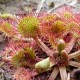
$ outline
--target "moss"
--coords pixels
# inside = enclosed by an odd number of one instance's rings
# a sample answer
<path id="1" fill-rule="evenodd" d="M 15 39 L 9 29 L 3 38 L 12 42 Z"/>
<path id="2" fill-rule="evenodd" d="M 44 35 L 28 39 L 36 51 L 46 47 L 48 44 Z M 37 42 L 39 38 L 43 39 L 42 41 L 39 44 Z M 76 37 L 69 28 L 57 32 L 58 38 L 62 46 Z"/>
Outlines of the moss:
<path id="1" fill-rule="evenodd" d="M 35 17 L 30 16 L 23 18 L 20 22 L 18 28 L 19 32 L 24 36 L 31 37 L 35 37 L 37 35 L 39 23 L 38 19 Z"/>
<path id="2" fill-rule="evenodd" d="M 12 58 L 12 63 L 13 65 L 18 67 L 25 66 L 30 66 L 30 64 L 27 60 L 27 58 L 31 58 L 29 59 L 34 60 L 35 58 L 35 54 L 33 50 L 29 48 L 25 48 L 25 49 L 18 51 Z"/>
<path id="3" fill-rule="evenodd" d="M 65 24 L 64 22 L 57 20 L 59 21 L 54 22 L 52 26 L 52 32 L 55 33 L 60 33 L 60 32 L 65 30 L 66 29 Z"/>

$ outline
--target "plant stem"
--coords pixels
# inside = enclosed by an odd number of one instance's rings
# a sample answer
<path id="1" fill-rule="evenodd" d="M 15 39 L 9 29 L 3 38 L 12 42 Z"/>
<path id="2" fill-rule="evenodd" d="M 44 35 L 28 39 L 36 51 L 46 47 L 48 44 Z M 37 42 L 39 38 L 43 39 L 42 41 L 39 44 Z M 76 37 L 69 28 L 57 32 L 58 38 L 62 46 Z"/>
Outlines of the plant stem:
<path id="1" fill-rule="evenodd" d="M 61 80 L 67 80 L 67 74 L 66 67 L 64 66 L 60 66 L 59 69 L 60 70 Z"/>
<path id="2" fill-rule="evenodd" d="M 38 7 L 36 11 L 37 14 L 37 16 L 40 11 L 43 5 L 43 3 L 47 0 L 41 0 L 40 5 L 39 3 Z"/>
<path id="3" fill-rule="evenodd" d="M 69 64 L 71 66 L 72 66 L 80 68 L 80 63 L 74 61 L 70 61 Z"/>
<path id="4" fill-rule="evenodd" d="M 73 47 L 76 41 L 76 37 L 72 37 L 71 41 L 70 41 L 64 50 L 68 53 L 66 54 L 69 54 Z"/>
<path id="5" fill-rule="evenodd" d="M 57 76 L 59 72 L 59 71 L 58 67 L 55 67 L 52 72 L 48 80 L 55 80 L 55 79 Z"/>
<path id="6" fill-rule="evenodd" d="M 2 60 L 2 61 L 7 62 L 11 62 L 12 57 L 5 57 L 7 58 L 3 57 Z"/>
<path id="7" fill-rule="evenodd" d="M 67 80 L 70 80 L 70 73 L 68 73 L 68 77 Z"/>
<path id="8" fill-rule="evenodd" d="M 80 49 L 79 51 L 69 54 L 69 59 L 75 58 L 76 57 L 80 55 Z"/>
<path id="9" fill-rule="evenodd" d="M 44 52 L 46 52 L 49 57 L 51 53 L 52 55 L 53 51 L 48 48 L 37 36 L 35 39 L 38 45 L 42 48 Z"/>
<path id="10" fill-rule="evenodd" d="M 5 63 L 6 62 L 1 62 L 0 65 L 1 68 Z"/>

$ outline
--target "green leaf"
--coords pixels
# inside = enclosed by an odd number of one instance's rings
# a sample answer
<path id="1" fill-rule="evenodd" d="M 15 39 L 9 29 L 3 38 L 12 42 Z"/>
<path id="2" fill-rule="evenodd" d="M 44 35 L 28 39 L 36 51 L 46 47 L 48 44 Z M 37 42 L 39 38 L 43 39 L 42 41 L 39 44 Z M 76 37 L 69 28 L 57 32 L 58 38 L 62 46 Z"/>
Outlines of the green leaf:
<path id="1" fill-rule="evenodd" d="M 74 16 L 69 12 L 64 12 L 64 17 L 67 18 L 72 18 Z"/>
<path id="2" fill-rule="evenodd" d="M 13 65 L 18 67 L 25 66 L 29 66 L 29 68 L 32 64 L 26 59 L 29 58 L 30 60 L 34 60 L 35 58 L 35 53 L 32 49 L 28 48 L 24 48 L 24 49 L 17 52 L 12 58 L 12 63 Z"/>
<path id="3" fill-rule="evenodd" d="M 10 23 L 6 22 L 5 22 L 3 23 L 2 23 L 0 27 L 0 31 L 3 32 L 9 36 L 15 34 L 12 32 L 13 28 L 12 30 L 12 25 Z"/>
<path id="4" fill-rule="evenodd" d="M 30 16 L 23 18 L 20 22 L 18 28 L 19 32 L 24 36 L 31 37 L 35 37 L 37 34 L 38 30 L 39 22 L 37 18 L 32 16 Z"/>
<path id="5" fill-rule="evenodd" d="M 24 48 L 25 52 L 25 55 L 27 55 L 32 59 L 34 60 L 36 55 L 35 54 L 34 50 L 31 50 L 33 49 L 26 47 L 28 48 Z"/>
<path id="6" fill-rule="evenodd" d="M 14 16 L 13 15 L 8 13 L 3 13 L 5 14 L 0 14 L 0 18 L 4 18 L 2 19 L 9 18 L 14 18 Z"/>
<path id="7" fill-rule="evenodd" d="M 58 43 L 58 50 L 60 54 L 61 52 L 65 47 L 65 43 L 61 38 Z"/>
<path id="8" fill-rule="evenodd" d="M 59 21 L 54 22 L 52 26 L 52 32 L 55 33 L 60 33 L 60 32 L 65 30 L 66 29 L 65 24 L 64 22 L 57 20 Z"/>
<path id="9" fill-rule="evenodd" d="M 26 66 L 27 64 L 27 62 L 25 60 L 25 56 L 23 51 L 20 51 L 14 55 L 12 59 L 12 63 L 13 65 L 18 67 L 19 66 Z"/>
<path id="10" fill-rule="evenodd" d="M 73 22 L 72 23 L 68 23 L 66 26 L 68 32 L 69 30 L 75 37 L 79 37 L 80 32 L 79 34 L 80 29 L 79 25 L 77 23 Z"/>
<path id="11" fill-rule="evenodd" d="M 12 29 L 12 25 L 10 23 L 6 22 L 5 22 L 0 26 L 0 30 L 7 32 L 5 31 L 8 30 Z"/>
<path id="12" fill-rule="evenodd" d="M 50 68 L 50 62 L 49 58 L 47 58 L 35 64 L 35 68 L 38 73 L 40 73 L 46 71 Z"/>

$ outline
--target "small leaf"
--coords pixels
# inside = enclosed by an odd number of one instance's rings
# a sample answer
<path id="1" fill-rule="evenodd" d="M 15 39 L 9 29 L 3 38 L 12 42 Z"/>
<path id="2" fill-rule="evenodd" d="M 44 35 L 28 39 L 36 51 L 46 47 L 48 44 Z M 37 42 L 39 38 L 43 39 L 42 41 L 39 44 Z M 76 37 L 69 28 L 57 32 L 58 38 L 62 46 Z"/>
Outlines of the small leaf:
<path id="1" fill-rule="evenodd" d="M 64 17 L 67 18 L 73 18 L 73 15 L 69 12 L 64 12 Z"/>
<path id="2" fill-rule="evenodd" d="M 15 17 L 11 14 L 7 13 L 3 14 L 0 14 L 0 18 L 4 18 L 2 19 L 9 18 L 13 18 Z"/>
<path id="3" fill-rule="evenodd" d="M 61 65 L 67 65 L 69 60 L 68 55 L 64 49 L 61 53 L 61 60 L 63 64 Z"/>
<path id="4" fill-rule="evenodd" d="M 5 22 L 1 25 L 0 30 L 7 32 L 5 31 L 8 30 L 12 29 L 12 27 L 10 23 L 6 22 Z"/>
<path id="5" fill-rule="evenodd" d="M 42 18 L 42 21 L 52 21 L 56 19 L 57 17 L 58 16 L 54 14 L 50 14 Z"/>
<path id="6" fill-rule="evenodd" d="M 80 28 L 78 24 L 74 22 L 70 23 L 69 22 L 66 26 L 67 30 L 71 31 L 71 32 L 75 37 L 79 37 L 80 32 Z"/>
<path id="7" fill-rule="evenodd" d="M 35 58 L 35 54 L 33 50 L 29 48 L 24 48 L 24 49 L 19 51 L 14 55 L 12 59 L 12 63 L 13 65 L 18 67 L 19 65 L 19 67 L 24 66 L 29 66 L 29 67 L 33 64 L 29 62 L 27 58 L 30 58 L 30 60 L 34 60 Z"/>
<path id="8" fill-rule="evenodd" d="M 35 58 L 35 54 L 34 50 L 33 50 L 30 48 L 24 48 L 25 52 L 25 55 L 27 55 L 32 59 L 34 60 Z"/>
<path id="9" fill-rule="evenodd" d="M 59 21 L 54 22 L 52 26 L 52 32 L 55 33 L 60 33 L 65 30 L 66 30 L 65 23 L 61 21 L 57 20 Z"/>
<path id="10" fill-rule="evenodd" d="M 23 18 L 20 22 L 18 28 L 19 32 L 24 36 L 31 37 L 35 37 L 37 34 L 38 30 L 39 22 L 37 18 L 32 16 L 30 16 Z"/>
<path id="11" fill-rule="evenodd" d="M 27 62 L 25 62 L 25 56 L 23 51 L 19 51 L 18 53 L 14 55 L 12 59 L 12 63 L 13 65 L 18 67 L 19 66 L 26 66 L 27 64 Z"/>
<path id="12" fill-rule="evenodd" d="M 70 29 L 76 26 L 74 25 L 77 23 L 71 22 L 73 23 L 69 23 L 65 26 L 67 26 L 67 29 Z"/>
<path id="13" fill-rule="evenodd" d="M 60 39 L 58 43 L 58 50 L 60 54 L 61 52 L 65 47 L 65 43 L 64 40 Z"/>
<path id="14" fill-rule="evenodd" d="M 40 73 L 45 71 L 49 69 L 50 67 L 50 62 L 49 58 L 47 58 L 35 64 L 35 67 L 36 71 Z"/>
<path id="15" fill-rule="evenodd" d="M 15 30 L 14 30 L 12 25 L 10 23 L 6 22 L 5 22 L 3 23 L 2 23 L 0 27 L 0 31 L 5 33 L 7 36 L 14 37 L 16 34 Z"/>

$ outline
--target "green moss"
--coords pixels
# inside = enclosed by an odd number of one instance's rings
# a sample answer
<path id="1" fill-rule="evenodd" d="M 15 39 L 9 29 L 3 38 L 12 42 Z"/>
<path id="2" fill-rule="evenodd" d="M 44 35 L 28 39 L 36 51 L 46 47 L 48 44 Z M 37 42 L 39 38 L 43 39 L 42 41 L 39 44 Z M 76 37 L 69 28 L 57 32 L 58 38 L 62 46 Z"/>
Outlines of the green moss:
<path id="1" fill-rule="evenodd" d="M 74 22 L 70 22 L 72 23 L 68 23 L 66 26 L 67 30 L 71 31 L 71 32 L 75 37 L 79 37 L 79 35 L 77 34 L 79 34 L 78 31 L 79 29 L 80 31 L 80 28 L 78 24 Z"/>
<path id="2" fill-rule="evenodd" d="M 66 28 L 64 22 L 57 20 L 59 21 L 54 22 L 52 26 L 52 32 L 57 33 L 58 33 L 65 30 Z"/>
<path id="3" fill-rule="evenodd" d="M 0 31 L 1 31 L 7 34 L 8 33 L 10 32 L 8 31 L 12 29 L 12 25 L 10 23 L 6 22 L 4 23 L 0 26 Z"/>
<path id="4" fill-rule="evenodd" d="M 13 65 L 18 67 L 19 66 L 26 66 L 27 64 L 25 60 L 25 56 L 23 52 L 24 51 L 19 51 L 18 53 L 14 55 L 12 59 L 12 63 Z"/>
<path id="5" fill-rule="evenodd" d="M 23 36 L 32 37 L 36 36 L 38 31 L 39 22 L 37 18 L 32 16 L 30 16 L 23 18 L 20 22 L 18 28 L 19 31 Z"/>
<path id="6" fill-rule="evenodd" d="M 3 13 L 5 14 L 0 14 L 0 18 L 4 18 L 2 19 L 9 18 L 14 18 L 14 16 L 13 15 L 8 13 Z"/>
<path id="7" fill-rule="evenodd" d="M 13 65 L 18 67 L 25 66 L 30 66 L 30 64 L 27 60 L 27 58 L 31 58 L 29 59 L 34 60 L 35 58 L 35 54 L 33 50 L 29 48 L 25 48 L 25 49 L 19 51 L 14 55 L 12 59 L 12 63 Z"/>
<path id="8" fill-rule="evenodd" d="M 64 17 L 67 18 L 72 18 L 74 16 L 69 12 L 64 12 Z"/>
<path id="9" fill-rule="evenodd" d="M 25 51 L 25 55 L 27 55 L 27 53 L 29 57 L 34 60 L 35 58 L 35 54 L 34 50 L 33 50 L 30 48 L 26 48 L 24 49 Z"/>

